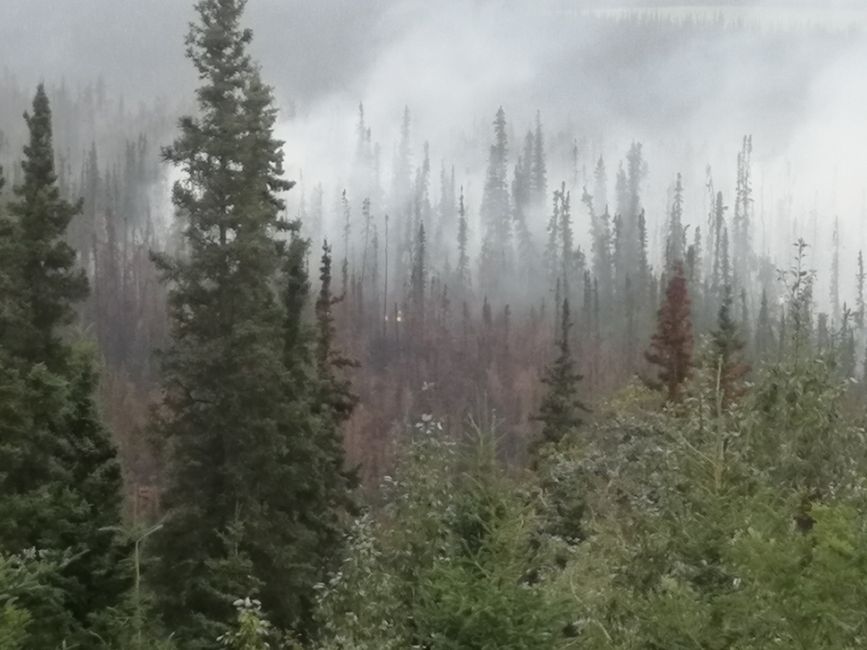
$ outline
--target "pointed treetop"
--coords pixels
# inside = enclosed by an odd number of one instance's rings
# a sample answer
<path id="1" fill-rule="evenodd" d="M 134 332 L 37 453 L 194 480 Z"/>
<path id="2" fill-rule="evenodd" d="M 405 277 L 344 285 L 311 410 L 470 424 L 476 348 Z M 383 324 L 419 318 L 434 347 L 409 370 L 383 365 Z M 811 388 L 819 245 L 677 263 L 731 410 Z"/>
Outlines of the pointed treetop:
<path id="1" fill-rule="evenodd" d="M 541 437 L 533 444 L 533 452 L 546 443 L 556 443 L 584 422 L 580 413 L 590 411 L 578 396 L 578 386 L 584 377 L 577 371 L 570 345 L 570 330 L 572 326 L 569 302 L 567 298 L 562 301 L 560 320 L 556 342 L 557 357 L 547 369 L 541 381 L 547 388 L 547 392 L 542 402 L 537 419 L 542 422 Z"/>

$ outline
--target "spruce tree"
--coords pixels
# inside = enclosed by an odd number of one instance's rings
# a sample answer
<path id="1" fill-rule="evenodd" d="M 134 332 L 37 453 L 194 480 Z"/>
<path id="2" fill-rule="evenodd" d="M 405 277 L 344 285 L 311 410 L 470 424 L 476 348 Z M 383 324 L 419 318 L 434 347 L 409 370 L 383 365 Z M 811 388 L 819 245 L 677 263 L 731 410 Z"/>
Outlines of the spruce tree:
<path id="1" fill-rule="evenodd" d="M 468 241 L 469 237 L 463 186 L 461 186 L 460 193 L 458 213 L 459 217 L 457 234 L 458 256 L 457 265 L 456 269 L 458 286 L 464 294 L 469 290 L 471 283 L 469 264 Z"/>
<path id="2" fill-rule="evenodd" d="M 512 186 L 514 208 L 517 213 L 525 214 L 530 206 L 530 202 L 533 197 L 533 178 L 531 166 L 532 164 L 534 144 L 534 135 L 532 130 L 528 130 L 525 137 L 523 151 L 522 155 L 519 155 L 514 168 L 514 178 Z"/>
<path id="3" fill-rule="evenodd" d="M 641 184 L 646 174 L 646 166 L 642 154 L 641 143 L 633 142 L 628 152 L 626 170 L 621 166 L 618 172 L 616 182 L 617 210 L 619 221 L 615 251 L 615 275 L 620 286 L 627 275 L 632 277 L 634 286 L 641 289 L 646 288 L 649 280 L 646 256 L 646 226 L 641 205 Z M 639 292 L 638 297 L 643 298 Z"/>
<path id="4" fill-rule="evenodd" d="M 715 299 L 719 299 L 723 288 L 728 281 L 727 273 L 728 261 L 725 212 L 728 208 L 724 205 L 722 192 L 717 192 L 711 213 L 711 224 L 710 231 L 713 244 L 711 282 L 711 292 Z"/>
<path id="5" fill-rule="evenodd" d="M 493 122 L 495 139 L 490 149 L 482 202 L 480 211 L 484 232 L 480 265 L 480 284 L 485 291 L 492 292 L 499 297 L 507 285 L 507 278 L 512 269 L 513 253 L 512 230 L 508 185 L 506 177 L 508 149 L 506 129 L 506 120 L 504 110 L 500 107 Z"/>
<path id="6" fill-rule="evenodd" d="M 64 328 L 74 320 L 74 306 L 88 294 L 87 276 L 76 265 L 76 252 L 64 241 L 71 219 L 80 212 L 81 204 L 62 200 L 55 171 L 51 109 L 44 88 L 40 84 L 33 101 L 32 114 L 24 114 L 30 134 L 22 163 L 23 176 L 9 207 L 10 217 L 0 222 L 0 251 L 4 252 L 0 277 L 0 301 L 3 305 L 0 332 L 0 391 L 4 405 L 0 425 L 0 551 L 15 554 L 31 548 L 68 554 L 70 558 L 54 578 L 60 608 L 35 604 L 42 620 L 32 639 L 36 648 L 88 642 L 89 632 L 111 607 L 119 606 L 129 583 L 123 560 L 125 551 L 118 538 L 122 486 L 120 470 L 112 440 L 100 422 L 95 402 L 96 376 L 89 351 L 64 339 Z"/>
<path id="7" fill-rule="evenodd" d="M 517 255 L 517 268 L 520 270 L 518 289 L 530 293 L 532 285 L 532 279 L 535 275 L 537 266 L 536 252 L 527 216 L 528 192 L 526 173 L 522 171 L 523 163 L 519 158 L 512 183 L 512 217 L 515 235 L 515 251 Z"/>
<path id="8" fill-rule="evenodd" d="M 557 356 L 544 375 L 542 382 L 548 389 L 542 401 L 537 419 L 542 422 L 541 436 L 532 446 L 531 451 L 535 451 L 542 445 L 548 443 L 556 443 L 571 431 L 583 423 L 581 413 L 590 411 L 578 397 L 578 387 L 583 377 L 577 370 L 570 346 L 570 330 L 572 326 L 570 315 L 569 299 L 565 298 L 562 303 L 559 328 L 556 344 Z"/>
<path id="9" fill-rule="evenodd" d="M 603 161 L 600 157 L 596 172 L 597 179 L 595 195 L 590 196 L 584 187 L 582 200 L 587 207 L 591 222 L 591 247 L 593 272 L 600 286 L 600 291 L 604 297 L 607 306 L 613 297 L 613 271 L 612 262 L 611 219 L 606 205 L 604 209 L 599 208 L 600 202 L 605 201 L 605 173 Z"/>
<path id="10" fill-rule="evenodd" d="M 722 302 L 719 309 L 716 329 L 711 334 L 712 367 L 716 372 L 723 405 L 727 406 L 743 394 L 744 390 L 742 383 L 743 376 L 749 371 L 749 365 L 743 361 L 742 355 L 745 344 L 732 315 L 733 300 L 731 285 L 725 285 Z"/>
<path id="11" fill-rule="evenodd" d="M 343 257 L 341 265 L 341 294 L 346 295 L 349 289 L 349 280 L 351 225 L 351 208 L 346 189 L 342 189 L 340 199 L 343 221 Z"/>
<path id="12" fill-rule="evenodd" d="M 320 387 L 315 408 L 319 409 L 324 406 L 331 409 L 333 417 L 340 423 L 348 419 L 357 401 L 357 397 L 352 393 L 350 383 L 339 375 L 343 369 L 358 365 L 338 352 L 335 345 L 335 328 L 332 307 L 343 300 L 342 296 L 334 297 L 331 290 L 332 276 L 331 248 L 326 241 L 323 245 L 320 269 L 320 289 L 315 306 L 316 318 L 316 366 Z"/>
<path id="13" fill-rule="evenodd" d="M 658 312 L 657 329 L 652 337 L 650 347 L 645 355 L 647 361 L 658 367 L 657 379 L 651 381 L 651 385 L 665 390 L 668 402 L 680 401 L 683 384 L 690 374 L 692 368 L 693 336 L 687 283 L 682 264 L 676 262 L 666 290 L 665 298 Z"/>
<path id="14" fill-rule="evenodd" d="M 3 201 L 0 201 L 0 297 L 4 298 L 0 302 L 0 337 L 5 337 L 15 323 L 20 319 L 17 302 L 13 298 L 19 290 L 17 285 L 15 265 L 16 249 L 19 243 L 14 222 L 7 215 Z M 3 167 L 0 165 L 0 199 L 6 183 Z"/>
<path id="15" fill-rule="evenodd" d="M 44 362 L 51 371 L 64 369 L 69 351 L 60 338 L 60 328 L 71 323 L 74 317 L 73 305 L 84 299 L 88 292 L 88 282 L 83 270 L 76 267 L 76 253 L 63 238 L 73 217 L 81 212 L 82 202 L 70 203 L 61 198 L 55 171 L 51 109 L 44 87 L 40 84 L 33 101 L 32 114 L 24 114 L 30 136 L 22 161 L 23 181 L 13 189 L 14 197 L 9 209 L 13 224 L 11 234 L 17 241 L 10 246 L 12 263 L 20 269 L 22 281 L 14 284 L 12 298 L 22 309 L 18 319 L 8 325 L 4 332 L 5 345 L 19 357 L 32 363 Z"/>
<path id="16" fill-rule="evenodd" d="M 751 160 L 752 150 L 752 135 L 747 135 L 743 137 L 742 145 L 737 157 L 737 184 L 731 234 L 732 256 L 733 265 L 738 271 L 741 283 L 746 283 L 749 277 L 750 266 L 752 262 L 752 213 L 753 209 Z"/>
<path id="17" fill-rule="evenodd" d="M 669 218 L 666 248 L 665 252 L 666 270 L 670 271 L 676 262 L 683 262 L 686 249 L 685 234 L 683 223 L 683 192 L 682 175 L 678 172 L 676 180 Z"/>
<path id="18" fill-rule="evenodd" d="M 357 485 L 357 472 L 346 468 L 341 426 L 349 419 L 358 401 L 345 374 L 347 370 L 357 367 L 358 363 L 340 352 L 335 342 L 336 332 L 332 307 L 343 300 L 343 296 L 333 296 L 331 291 L 332 275 L 331 247 L 324 242 L 320 270 L 320 289 L 315 305 L 316 324 L 315 333 L 315 390 L 312 396 L 312 410 L 315 417 L 316 466 L 310 469 L 310 475 L 316 477 L 315 484 L 308 485 L 319 505 L 306 513 L 316 524 L 310 528 L 316 533 L 319 548 L 328 552 L 323 557 L 329 561 L 342 543 L 344 531 L 340 520 L 345 512 L 354 512 L 355 504 L 350 493 Z M 330 568 L 326 562 L 322 566 L 322 572 Z"/>
<path id="19" fill-rule="evenodd" d="M 544 134 L 542 129 L 541 114 L 537 109 L 535 124 L 535 130 L 532 140 L 532 158 L 524 161 L 529 168 L 531 179 L 530 185 L 531 193 L 531 204 L 535 210 L 543 208 L 547 192 L 547 169 L 545 153 Z"/>
<path id="20" fill-rule="evenodd" d="M 412 265 L 410 279 L 410 297 L 411 315 L 413 319 L 413 325 L 420 328 L 424 326 L 425 310 L 425 299 L 427 284 L 427 271 L 426 234 L 424 226 L 424 222 L 420 222 L 417 231 L 413 247 Z"/>
<path id="21" fill-rule="evenodd" d="M 270 89 L 263 84 L 247 50 L 253 34 L 240 26 L 245 0 L 201 0 L 197 5 L 198 19 L 187 36 L 188 53 L 203 83 L 197 92 L 199 117 L 182 117 L 178 139 L 163 151 L 166 160 L 182 169 L 185 178 L 173 187 L 173 201 L 183 225 L 184 256 L 154 256 L 169 290 L 171 342 L 162 359 L 163 402 L 155 426 L 165 440 L 166 486 L 162 502 L 168 518 L 152 543 L 157 557 L 151 577 L 165 621 L 185 648 L 211 648 L 234 616 L 232 603 L 237 597 L 257 596 L 274 625 L 306 633 L 314 597 L 313 586 L 323 580 L 333 549 L 333 513 L 341 505 L 328 488 L 336 463 L 323 462 L 322 421 L 310 405 L 318 396 L 313 368 L 297 367 L 309 359 L 296 323 L 298 300 L 304 293 L 303 267 L 299 261 L 286 265 L 287 247 L 278 235 L 287 228 L 280 215 L 285 205 L 279 195 L 293 185 L 283 179 L 282 143 L 272 136 L 276 115 Z M 288 275 L 286 296 L 281 302 L 275 288 L 282 269 Z"/>
<path id="22" fill-rule="evenodd" d="M 864 294 L 865 282 L 865 271 L 862 251 L 859 249 L 857 260 L 856 287 L 856 300 L 855 321 L 858 328 L 860 329 L 864 327 L 865 317 L 865 298 Z"/>
<path id="23" fill-rule="evenodd" d="M 547 224 L 547 242 L 545 250 L 545 260 L 548 279 L 552 285 L 560 280 L 561 271 L 560 256 L 562 252 L 560 243 L 561 241 L 560 220 L 561 198 L 559 189 L 555 189 L 553 193 L 553 201 L 552 212 Z M 559 308 L 559 300 L 555 306 L 555 308 Z"/>
<path id="24" fill-rule="evenodd" d="M 840 277 L 839 250 L 840 246 L 839 237 L 839 226 L 838 219 L 835 218 L 832 235 L 832 252 L 830 282 L 830 296 L 832 312 L 832 321 L 837 328 L 842 325 L 841 321 L 840 286 Z"/>
<path id="25" fill-rule="evenodd" d="M 560 275 L 563 279 L 565 292 L 568 297 L 572 282 L 572 277 L 575 266 L 575 259 L 574 240 L 571 216 L 571 193 L 567 191 L 563 182 L 558 193 L 560 204 L 558 212 L 560 220 L 559 228 L 561 247 L 560 257 L 561 263 Z"/>
<path id="26" fill-rule="evenodd" d="M 371 203 L 369 197 L 365 197 L 362 203 L 362 238 L 363 242 L 362 247 L 361 276 L 361 283 L 364 284 L 368 266 L 368 250 L 373 234 L 373 227 L 371 211 Z"/>

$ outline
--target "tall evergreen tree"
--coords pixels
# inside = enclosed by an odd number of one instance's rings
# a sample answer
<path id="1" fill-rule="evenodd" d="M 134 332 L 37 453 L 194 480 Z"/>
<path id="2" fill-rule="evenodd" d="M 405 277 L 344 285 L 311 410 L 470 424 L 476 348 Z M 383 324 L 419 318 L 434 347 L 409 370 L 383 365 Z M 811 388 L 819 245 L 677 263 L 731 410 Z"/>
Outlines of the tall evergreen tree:
<path id="1" fill-rule="evenodd" d="M 76 253 L 65 241 L 68 225 L 81 209 L 81 202 L 72 204 L 61 198 L 55 168 L 51 109 L 43 85 L 38 86 L 30 114 L 24 114 L 30 134 L 22 163 L 23 176 L 9 207 L 10 217 L 0 221 L 0 302 L 3 306 L 0 329 L 0 389 L 3 412 L 0 416 L 0 552 L 15 554 L 30 549 L 68 553 L 72 560 L 64 564 L 53 586 L 61 596 L 56 601 L 62 609 L 35 606 L 43 620 L 33 636 L 34 647 L 56 647 L 88 642 L 90 631 L 108 608 L 119 606 L 130 577 L 122 561 L 125 551 L 118 540 L 122 487 L 120 469 L 111 438 L 100 422 L 94 398 L 97 382 L 92 360 L 87 350 L 69 344 L 63 337 L 64 327 L 73 321 L 75 304 L 88 295 L 88 282 L 82 270 L 76 267 Z"/>
<path id="2" fill-rule="evenodd" d="M 621 165 L 616 182 L 617 208 L 620 224 L 617 234 L 615 262 L 615 274 L 620 287 L 627 275 L 632 276 L 634 289 L 640 290 L 637 296 L 643 299 L 640 291 L 648 286 L 649 279 L 646 258 L 646 232 L 641 204 L 641 184 L 646 174 L 646 167 L 642 154 L 641 143 L 633 142 L 627 154 L 627 165 L 625 170 Z"/>
<path id="3" fill-rule="evenodd" d="M 457 237 L 458 251 L 458 257 L 456 270 L 457 274 L 458 284 L 462 291 L 467 291 L 471 286 L 469 263 L 468 241 L 469 237 L 463 185 L 460 190 L 458 214 L 459 216 Z"/>
<path id="4" fill-rule="evenodd" d="M 718 314 L 717 325 L 711 336 L 712 366 L 718 377 L 718 383 L 723 405 L 726 406 L 742 395 L 744 390 L 742 382 L 743 377 L 749 370 L 749 365 L 743 361 L 742 355 L 745 344 L 743 339 L 738 331 L 738 327 L 732 316 L 733 297 L 730 285 L 726 285 Z"/>
<path id="5" fill-rule="evenodd" d="M 526 213 L 535 197 L 533 185 L 534 178 L 532 172 L 532 166 L 534 147 L 534 131 L 528 130 L 525 136 L 523 150 L 522 154 L 518 158 L 515 168 L 515 176 L 513 184 L 513 194 L 514 208 L 522 213 Z"/>
<path id="6" fill-rule="evenodd" d="M 411 314 L 414 320 L 414 326 L 423 327 L 425 315 L 425 297 L 427 285 L 427 270 L 426 235 L 424 223 L 420 222 L 418 227 L 413 250 L 413 261 L 410 280 L 410 294 Z"/>
<path id="7" fill-rule="evenodd" d="M 865 271 L 862 251 L 859 249 L 857 260 L 856 287 L 856 303 L 855 320 L 856 324 L 859 329 L 864 327 L 865 317 L 865 297 L 864 293 L 865 285 L 865 278 L 867 278 Z"/>
<path id="8" fill-rule="evenodd" d="M 724 205 L 722 192 L 718 192 L 715 197 L 711 214 L 710 232 L 713 245 L 712 255 L 711 292 L 715 299 L 719 299 L 722 294 L 722 289 L 728 281 L 727 273 L 728 263 L 728 253 L 725 212 L 728 208 Z"/>
<path id="9" fill-rule="evenodd" d="M 570 332 L 572 325 L 570 314 L 569 299 L 565 298 L 562 303 L 556 345 L 557 355 L 553 363 L 548 367 L 542 381 L 547 388 L 537 418 L 542 424 L 541 437 L 532 445 L 533 450 L 546 443 L 556 443 L 572 430 L 582 424 L 581 412 L 589 412 L 587 408 L 578 396 L 578 387 L 583 377 L 577 370 L 570 343 Z"/>
<path id="10" fill-rule="evenodd" d="M 23 281 L 16 284 L 13 298 L 22 309 L 19 320 L 4 330 L 6 346 L 19 356 L 33 363 L 43 362 L 52 372 L 64 368 L 69 351 L 60 338 L 60 328 L 71 323 L 74 317 L 73 305 L 84 299 L 88 292 L 88 283 L 84 271 L 76 266 L 76 253 L 63 238 L 72 219 L 81 212 L 83 202 L 71 203 L 61 198 L 55 170 L 51 116 L 49 101 L 43 86 L 39 85 L 33 101 L 32 114 L 24 114 L 31 138 L 24 149 L 23 181 L 13 189 L 14 199 L 8 208 L 15 226 L 11 235 L 18 241 L 11 246 L 11 258 L 20 270 Z"/>
<path id="11" fill-rule="evenodd" d="M 530 189 L 531 187 L 531 205 L 537 210 L 544 207 L 545 200 L 547 193 L 547 168 L 545 152 L 545 142 L 541 119 L 541 113 L 537 110 L 536 114 L 535 129 L 532 141 L 532 158 L 525 163 L 528 164 L 531 178 Z"/>
<path id="12" fill-rule="evenodd" d="M 729 238 L 728 229 L 724 224 L 720 235 L 719 252 L 719 264 L 718 269 L 719 271 L 718 280 L 721 284 L 719 286 L 720 298 L 723 287 L 732 282 L 733 276 L 731 265 Z"/>
<path id="13" fill-rule="evenodd" d="M 351 218 L 351 209 L 349 200 L 346 189 L 343 189 L 340 196 L 340 202 L 343 224 L 343 257 L 341 265 L 341 293 L 345 295 L 349 289 L 350 246 L 351 236 L 351 227 L 352 223 Z"/>
<path id="14" fill-rule="evenodd" d="M 574 243 L 574 239 L 571 216 L 571 194 L 567 190 L 563 181 L 559 193 L 560 202 L 559 213 L 560 221 L 559 230 L 562 249 L 560 254 L 560 258 L 562 266 L 560 272 L 563 279 L 565 292 L 567 297 L 574 288 L 573 274 L 576 266 Z"/>
<path id="15" fill-rule="evenodd" d="M 667 240 L 665 253 L 666 270 L 671 270 L 676 262 L 683 262 L 686 250 L 685 230 L 683 224 L 683 188 L 682 177 L 679 172 L 676 179 L 669 217 Z"/>
<path id="16" fill-rule="evenodd" d="M 830 286 L 830 295 L 833 323 L 837 326 L 842 326 L 841 319 L 841 313 L 839 277 L 840 273 L 839 254 L 839 220 L 835 218 L 832 235 L 832 240 Z"/>
<path id="17" fill-rule="evenodd" d="M 526 211 L 528 207 L 528 191 L 526 175 L 522 169 L 523 163 L 519 158 L 519 162 L 515 167 L 515 173 L 512 183 L 512 204 L 515 239 L 515 251 L 517 255 L 518 267 L 520 271 L 520 289 L 529 291 L 537 267 L 536 252 L 529 226 Z"/>
<path id="18" fill-rule="evenodd" d="M 560 214 L 561 206 L 561 195 L 559 189 L 555 189 L 553 193 L 553 198 L 552 211 L 547 224 L 547 241 L 545 251 L 545 263 L 549 281 L 552 286 L 555 282 L 559 282 L 562 268 L 560 261 L 562 252 L 561 243 L 562 239 Z M 556 308 L 559 308 L 559 301 L 557 301 Z"/>
<path id="19" fill-rule="evenodd" d="M 365 120 L 364 104 L 360 102 L 358 108 L 358 121 L 356 125 L 356 162 L 364 168 L 372 163 L 372 153 L 370 149 L 370 130 L 367 126 Z"/>
<path id="20" fill-rule="evenodd" d="M 501 106 L 497 111 L 494 123 L 494 141 L 490 149 L 480 215 L 484 229 L 481 256 L 480 283 L 485 291 L 498 296 L 505 286 L 510 272 L 513 256 L 511 216 L 507 178 L 507 166 L 508 148 L 505 112 Z"/>
<path id="21" fill-rule="evenodd" d="M 354 505 L 349 492 L 357 483 L 355 472 L 346 470 L 340 425 L 349 419 L 359 399 L 352 391 L 351 384 L 345 374 L 346 370 L 359 366 L 356 362 L 338 351 L 335 339 L 336 334 L 332 307 L 342 300 L 343 296 L 333 297 L 331 290 L 331 271 L 332 263 L 330 246 L 324 242 L 320 268 L 320 290 L 315 304 L 316 328 L 315 360 L 318 388 L 314 395 L 313 409 L 320 419 L 317 431 L 319 458 L 323 465 L 314 475 L 320 477 L 320 485 L 315 489 L 324 491 L 325 496 L 324 503 L 339 503 L 341 508 L 325 508 L 319 513 L 311 513 L 315 517 L 322 517 L 327 524 L 320 529 L 321 542 L 329 548 L 335 548 L 340 542 L 341 529 L 336 517 L 341 511 L 354 509 Z"/>
<path id="22" fill-rule="evenodd" d="M 689 245 L 686 251 L 686 256 L 688 276 L 691 286 L 697 289 L 702 286 L 702 271 L 703 267 L 702 258 L 702 252 L 703 251 L 701 226 L 697 226 L 694 232 L 693 243 Z"/>
<path id="23" fill-rule="evenodd" d="M 154 256 L 169 290 L 171 342 L 162 359 L 163 401 L 155 426 L 165 439 L 166 486 L 162 502 L 167 515 L 164 528 L 153 538 L 157 560 L 150 576 L 165 620 L 185 648 L 211 648 L 234 616 L 233 600 L 256 594 L 275 626 L 307 632 L 316 584 L 322 580 L 333 549 L 333 512 L 341 506 L 330 488 L 337 463 L 324 463 L 320 419 L 311 407 L 311 371 L 299 367 L 310 355 L 288 344 L 303 345 L 304 337 L 291 335 L 304 283 L 300 262 L 286 264 L 287 247 L 278 234 L 288 226 L 279 216 L 285 205 L 279 195 L 293 186 L 283 179 L 282 143 L 272 136 L 276 116 L 270 89 L 264 85 L 248 52 L 253 33 L 241 26 L 245 0 L 202 0 L 197 4 L 198 22 L 192 25 L 187 39 L 188 53 L 203 83 L 197 92 L 199 117 L 182 117 L 179 138 L 163 152 L 166 160 L 182 169 L 185 177 L 173 187 L 173 201 L 184 224 L 184 256 Z M 290 291 L 282 302 L 276 293 L 278 275 L 288 269 Z"/>
<path id="24" fill-rule="evenodd" d="M 606 207 L 601 213 L 597 211 L 598 200 L 596 196 L 589 196 L 585 187 L 582 198 L 587 207 L 591 222 L 591 237 L 592 269 L 600 288 L 600 292 L 605 298 L 605 304 L 609 305 L 613 296 L 613 275 L 611 229 L 611 219 Z M 596 192 L 604 192 L 604 189 L 597 188 Z M 604 175 L 604 166 L 602 171 Z"/>
<path id="25" fill-rule="evenodd" d="M 362 203 L 362 250 L 361 273 L 361 282 L 364 283 L 367 273 L 369 262 L 369 247 L 373 233 L 373 227 L 371 211 L 371 203 L 369 197 L 365 197 Z"/>
<path id="26" fill-rule="evenodd" d="M 687 283 L 682 263 L 676 263 L 667 287 L 665 297 L 658 313 L 657 329 L 652 338 L 650 346 L 645 355 L 648 362 L 658 367 L 657 378 L 650 383 L 654 386 L 665 390 L 668 401 L 673 402 L 679 401 L 683 382 L 690 376 L 692 367 L 693 336 Z"/>
<path id="27" fill-rule="evenodd" d="M 752 211 L 753 211 L 751 158 L 752 152 L 752 135 L 747 135 L 743 137 L 742 145 L 737 158 L 737 183 L 734 212 L 732 222 L 731 239 L 733 265 L 737 270 L 740 286 L 745 286 L 749 278 L 750 267 L 752 263 Z"/>

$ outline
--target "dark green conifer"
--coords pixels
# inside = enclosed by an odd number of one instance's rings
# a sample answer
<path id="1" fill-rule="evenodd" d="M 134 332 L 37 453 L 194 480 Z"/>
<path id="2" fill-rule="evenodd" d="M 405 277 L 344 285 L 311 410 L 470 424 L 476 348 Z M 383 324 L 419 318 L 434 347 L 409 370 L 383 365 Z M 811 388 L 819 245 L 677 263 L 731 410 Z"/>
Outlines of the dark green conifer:
<path id="1" fill-rule="evenodd" d="M 15 554 L 31 548 L 67 554 L 70 558 L 53 579 L 57 595 L 53 607 L 38 602 L 30 604 L 43 620 L 33 634 L 34 647 L 55 647 L 87 642 L 89 631 L 108 608 L 119 606 L 130 577 L 123 564 L 124 550 L 118 540 L 122 482 L 114 446 L 100 422 L 94 400 L 97 381 L 90 353 L 65 341 L 62 330 L 74 320 L 74 305 L 87 296 L 88 286 L 84 272 L 76 267 L 76 253 L 65 241 L 68 226 L 82 206 L 62 200 L 55 171 L 51 111 L 44 87 L 38 86 L 31 113 L 25 115 L 30 137 L 24 151 L 22 182 L 15 187 L 9 217 L 0 222 L 0 249 L 4 256 L 0 272 L 0 394 L 4 412 L 0 420 L 0 551 Z"/>
<path id="2" fill-rule="evenodd" d="M 862 251 L 859 249 L 857 260 L 856 287 L 856 299 L 855 322 L 859 329 L 864 328 L 865 312 L 865 298 L 864 294 L 865 282 L 866 277 Z"/>
<path id="3" fill-rule="evenodd" d="M 282 241 L 277 234 L 290 228 L 279 216 L 285 205 L 279 195 L 293 186 L 283 179 L 282 143 L 272 136 L 276 115 L 271 94 L 246 50 L 253 34 L 240 26 L 245 0 L 202 0 L 197 4 L 198 20 L 187 37 L 188 53 L 203 83 L 198 90 L 198 117 L 182 117 L 179 138 L 163 152 L 166 160 L 182 168 L 186 178 L 174 186 L 173 201 L 184 224 L 185 256 L 155 258 L 170 289 L 168 303 L 172 340 L 163 357 L 163 402 L 156 425 L 165 440 L 166 488 L 162 502 L 168 518 L 152 544 L 158 558 L 151 577 L 165 621 L 185 648 L 211 648 L 234 616 L 234 599 L 257 595 L 274 625 L 306 634 L 314 598 L 313 586 L 323 580 L 332 553 L 335 512 L 342 505 L 329 488 L 338 461 L 330 462 L 320 434 L 331 421 L 312 409 L 319 392 L 299 313 L 307 289 L 299 240 Z M 276 289 L 282 273 L 286 288 L 282 300 Z"/>
<path id="4" fill-rule="evenodd" d="M 88 292 L 88 282 L 83 270 L 76 267 L 76 253 L 63 238 L 73 217 L 81 212 L 82 202 L 70 203 L 61 198 L 55 171 L 51 110 L 44 87 L 40 84 L 33 101 L 32 114 L 24 114 L 30 133 L 29 143 L 24 147 L 23 181 L 14 188 L 14 199 L 9 206 L 13 241 L 10 246 L 11 261 L 20 271 L 22 281 L 14 283 L 12 299 L 22 308 L 19 318 L 9 324 L 3 334 L 6 347 L 23 360 L 44 363 L 53 371 L 65 368 L 69 351 L 60 338 L 61 328 L 71 323 L 74 317 L 73 305 L 84 299 Z"/>
<path id="5" fill-rule="evenodd" d="M 457 282 L 460 289 L 465 294 L 469 289 L 471 285 L 469 264 L 468 241 L 469 236 L 464 197 L 464 189 L 461 185 L 459 203 L 459 217 L 457 239 L 458 248 L 457 273 Z"/>
<path id="6" fill-rule="evenodd" d="M 556 344 L 557 356 L 552 364 L 547 369 L 542 381 L 548 389 L 542 402 L 537 419 L 542 422 L 541 437 L 533 444 L 533 450 L 546 443 L 555 443 L 583 423 L 581 413 L 590 411 L 579 398 L 578 388 L 583 376 L 577 371 L 570 344 L 570 330 L 572 326 L 568 297 L 563 300 Z"/>
<path id="7" fill-rule="evenodd" d="M 333 297 L 331 289 L 332 278 L 331 271 L 332 265 L 331 248 L 326 241 L 323 245 L 320 269 L 320 291 L 315 305 L 316 317 L 316 365 L 320 386 L 316 409 L 323 405 L 330 408 L 336 420 L 342 422 L 348 419 L 358 399 L 352 392 L 350 382 L 341 376 L 342 370 L 358 365 L 337 351 L 335 343 L 335 328 L 332 307 L 341 301 L 343 297 Z"/>
<path id="8" fill-rule="evenodd" d="M 716 372 L 723 405 L 728 405 L 743 394 L 744 389 L 742 381 L 744 376 L 749 370 L 749 365 L 743 361 L 742 356 L 745 344 L 738 330 L 738 326 L 732 315 L 733 300 L 731 285 L 725 285 L 723 293 L 723 299 L 718 312 L 717 325 L 711 336 L 712 366 Z"/>

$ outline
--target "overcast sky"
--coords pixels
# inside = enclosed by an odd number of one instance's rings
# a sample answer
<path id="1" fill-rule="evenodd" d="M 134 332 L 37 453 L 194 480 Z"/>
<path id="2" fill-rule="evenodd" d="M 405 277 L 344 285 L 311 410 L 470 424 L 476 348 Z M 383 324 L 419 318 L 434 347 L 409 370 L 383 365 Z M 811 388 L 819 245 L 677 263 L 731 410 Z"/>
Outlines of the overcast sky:
<path id="1" fill-rule="evenodd" d="M 479 39 L 507 31 L 510 18 L 542 24 L 545 15 L 559 15 L 560 28 L 569 30 L 568 12 L 588 7 L 716 6 L 720 3 L 640 0 L 609 2 L 584 0 L 448 0 L 433 3 L 424 0 L 250 0 L 247 19 L 256 32 L 255 49 L 270 79 L 283 91 L 302 99 L 349 88 L 358 92 L 381 56 L 389 54 L 395 41 L 405 44 L 403 37 L 427 26 L 443 29 L 438 51 L 456 44 L 447 30 L 469 23 L 478 29 L 477 15 L 500 17 L 479 34 Z M 92 79 L 102 74 L 110 84 L 134 98 L 168 93 L 191 78 L 190 67 L 183 62 L 183 36 L 193 13 L 190 0 L 2 0 L 3 15 L 0 21 L 0 64 L 25 79 Z M 728 0 L 727 7 L 814 8 L 810 15 L 817 19 L 863 20 L 864 3 L 859 0 L 826 0 L 820 3 L 802 0 L 752 2 L 745 0 Z M 508 44 L 517 54 L 533 60 L 538 38 L 550 34 L 534 33 Z M 426 41 L 417 46 L 431 48 Z"/>
<path id="2" fill-rule="evenodd" d="M 770 192 L 783 173 L 805 180 L 803 206 L 818 201 L 839 213 L 852 232 L 864 235 L 861 213 L 867 166 L 862 153 L 867 136 L 867 91 L 862 74 L 867 56 L 867 4 L 863 0 L 783 1 L 710 3 L 696 2 L 599 2 L 566 0 L 249 0 L 246 21 L 255 31 L 253 50 L 281 105 L 297 104 L 299 119 L 279 126 L 287 144 L 287 171 L 339 185 L 348 176 L 357 103 L 364 101 L 374 139 L 381 142 L 387 166 L 404 105 L 413 110 L 416 153 L 428 139 L 434 164 L 459 162 L 471 173 L 481 173 L 487 142 L 467 142 L 467 134 L 484 132 L 501 103 L 519 138 L 539 108 L 550 132 L 568 134 L 590 133 L 605 138 L 617 157 L 632 138 L 646 142 L 653 188 L 662 194 L 676 171 L 683 171 L 693 197 L 702 193 L 705 162 L 730 175 L 734 170 L 733 152 L 744 133 L 754 134 L 757 174 L 764 174 Z M 196 79 L 184 54 L 183 38 L 194 12 L 188 0 L 0 0 L 0 63 L 24 84 L 92 81 L 102 75 L 110 89 L 133 101 L 158 97 L 191 98 Z M 639 9 L 663 5 L 672 13 L 697 10 L 708 18 L 722 11 L 728 20 L 742 20 L 758 28 L 709 35 L 700 30 L 648 43 L 638 33 L 602 27 L 582 13 L 589 7 L 606 14 L 628 5 Z M 707 146 L 706 161 L 679 157 L 675 151 L 687 142 Z M 808 23 L 823 26 L 825 33 L 810 29 L 790 35 Z"/>

